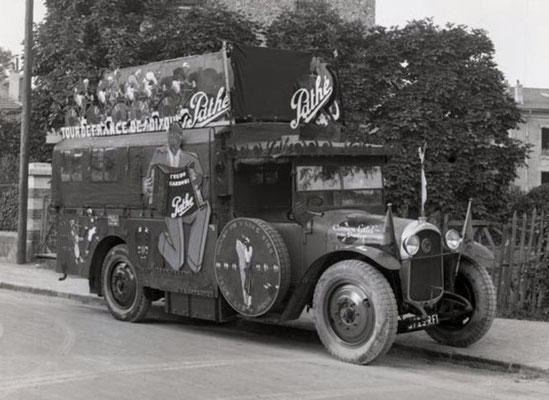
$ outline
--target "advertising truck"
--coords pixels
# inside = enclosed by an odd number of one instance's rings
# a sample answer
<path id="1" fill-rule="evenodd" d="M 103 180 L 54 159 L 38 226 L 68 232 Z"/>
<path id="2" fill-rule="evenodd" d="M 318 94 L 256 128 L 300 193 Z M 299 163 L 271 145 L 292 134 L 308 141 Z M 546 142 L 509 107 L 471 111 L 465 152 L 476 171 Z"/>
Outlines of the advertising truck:
<path id="1" fill-rule="evenodd" d="M 68 110 L 64 126 L 52 132 L 48 140 L 57 142 L 53 152 L 52 204 L 57 214 L 57 271 L 87 277 L 91 292 L 103 297 L 113 317 L 134 323 L 145 318 L 152 302 L 163 299 L 166 313 L 219 322 L 237 317 L 283 323 L 297 318 L 312 307 L 316 329 L 323 344 L 337 360 L 366 365 L 389 351 L 396 334 L 424 329 L 436 341 L 453 346 L 467 346 L 481 339 L 489 329 L 495 314 L 495 291 L 488 272 L 478 258 L 490 252 L 455 230 L 443 232 L 424 218 L 413 220 L 394 217 L 384 195 L 383 167 L 391 154 L 381 146 L 344 140 L 341 121 L 343 112 L 336 71 L 314 54 L 233 44 L 215 53 L 192 56 L 107 72 L 93 89 L 87 76 L 74 89 L 72 107 Z"/>

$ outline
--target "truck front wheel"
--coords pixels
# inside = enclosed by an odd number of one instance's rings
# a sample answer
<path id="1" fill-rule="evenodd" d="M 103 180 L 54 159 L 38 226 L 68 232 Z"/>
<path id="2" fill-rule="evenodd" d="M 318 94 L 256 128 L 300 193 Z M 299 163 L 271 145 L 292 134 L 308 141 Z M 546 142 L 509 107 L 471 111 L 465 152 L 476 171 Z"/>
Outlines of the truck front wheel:
<path id="1" fill-rule="evenodd" d="M 447 320 L 441 320 L 440 324 L 426 329 L 426 333 L 439 343 L 455 347 L 466 347 L 482 338 L 488 331 L 491 326 L 496 314 L 496 292 L 490 276 L 488 272 L 484 267 L 477 265 L 463 259 L 460 264 L 459 271 L 455 283 L 455 293 L 467 299 L 471 303 L 473 310 L 469 312 L 459 313 L 459 310 L 453 310 L 458 312 L 458 316 Z M 442 309 L 450 307 L 448 311 L 452 311 L 452 305 L 448 305 L 442 304 Z"/>
<path id="2" fill-rule="evenodd" d="M 393 343 L 396 335 L 398 314 L 395 297 L 391 287 L 383 275 L 374 267 L 364 262 L 356 260 L 344 260 L 333 265 L 323 273 L 315 288 L 313 303 L 316 329 L 322 342 L 332 356 L 342 361 L 358 364 L 366 364 L 385 354 Z"/>
<path id="3" fill-rule="evenodd" d="M 128 247 L 123 243 L 112 248 L 104 259 L 102 273 L 102 287 L 104 296 L 109 310 L 114 317 L 119 320 L 131 322 L 137 322 L 145 317 L 150 307 L 151 302 L 145 294 L 137 273 L 128 256 Z"/>

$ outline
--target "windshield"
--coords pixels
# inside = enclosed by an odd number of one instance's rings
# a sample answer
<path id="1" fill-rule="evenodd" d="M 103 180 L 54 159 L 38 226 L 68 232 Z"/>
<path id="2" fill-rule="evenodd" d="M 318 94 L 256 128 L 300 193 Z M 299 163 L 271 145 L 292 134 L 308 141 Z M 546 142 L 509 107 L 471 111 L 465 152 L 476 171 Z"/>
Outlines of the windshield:
<path id="1" fill-rule="evenodd" d="M 296 166 L 297 201 L 304 201 L 307 206 L 318 207 L 359 206 L 364 205 L 381 204 L 383 200 L 383 180 L 380 166 L 353 166 L 315 165 L 313 166 Z"/>

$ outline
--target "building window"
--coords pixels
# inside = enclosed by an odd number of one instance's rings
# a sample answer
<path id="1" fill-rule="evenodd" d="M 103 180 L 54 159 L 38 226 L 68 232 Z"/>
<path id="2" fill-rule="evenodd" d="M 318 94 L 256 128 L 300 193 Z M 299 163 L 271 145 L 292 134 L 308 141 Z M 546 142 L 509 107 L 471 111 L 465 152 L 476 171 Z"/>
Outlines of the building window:
<path id="1" fill-rule="evenodd" d="M 541 184 L 549 184 L 549 172 L 541 172 Z"/>
<path id="2" fill-rule="evenodd" d="M 549 128 L 547 127 L 543 127 L 545 128 L 541 128 L 541 140 L 542 144 L 541 148 L 541 154 L 547 156 L 549 156 Z"/>

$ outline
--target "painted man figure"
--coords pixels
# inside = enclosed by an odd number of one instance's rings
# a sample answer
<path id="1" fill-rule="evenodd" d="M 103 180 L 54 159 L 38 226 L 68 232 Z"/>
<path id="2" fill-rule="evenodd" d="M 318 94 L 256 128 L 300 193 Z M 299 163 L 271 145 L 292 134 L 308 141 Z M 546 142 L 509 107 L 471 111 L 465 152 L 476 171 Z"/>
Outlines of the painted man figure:
<path id="1" fill-rule="evenodd" d="M 182 150 L 181 146 L 186 144 L 181 125 L 177 121 L 170 126 L 168 133 L 168 144 L 157 149 L 152 158 L 143 186 L 144 193 L 151 199 L 154 183 L 154 165 L 163 165 L 174 168 L 184 169 L 188 171 L 189 178 L 195 190 L 189 195 L 192 202 L 198 205 L 192 209 L 196 210 L 180 217 L 168 215 L 165 219 L 166 223 L 166 231 L 160 234 L 158 242 L 158 249 L 168 264 L 175 270 L 180 270 L 185 264 L 194 272 L 200 271 L 202 263 L 210 214 L 210 205 L 202 199 L 201 189 L 203 174 L 199 158 L 196 154 Z"/>

